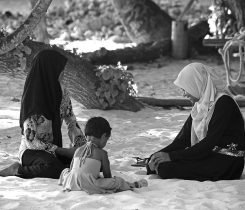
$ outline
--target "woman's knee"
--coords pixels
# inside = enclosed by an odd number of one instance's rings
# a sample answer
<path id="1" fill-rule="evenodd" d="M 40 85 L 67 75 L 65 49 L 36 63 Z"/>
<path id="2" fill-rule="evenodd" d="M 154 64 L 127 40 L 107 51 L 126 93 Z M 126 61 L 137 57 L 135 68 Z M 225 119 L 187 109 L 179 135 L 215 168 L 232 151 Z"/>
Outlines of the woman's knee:
<path id="1" fill-rule="evenodd" d="M 164 179 L 175 178 L 173 177 L 174 169 L 175 168 L 173 168 L 171 163 L 169 162 L 164 162 L 166 163 L 162 163 L 158 166 L 157 173 L 162 179 Z"/>
<path id="2" fill-rule="evenodd" d="M 64 168 L 65 167 L 61 164 L 58 164 L 54 162 L 52 163 L 45 164 L 44 168 L 43 169 L 43 177 L 58 179 L 61 173 Z"/>
<path id="3" fill-rule="evenodd" d="M 53 155 L 44 151 L 32 150 L 26 150 L 22 157 L 22 170 L 20 170 L 20 174 L 23 174 L 23 176 L 29 178 L 38 177 L 55 178 L 59 178 L 59 176 L 61 172 L 65 167 L 63 163 L 57 158 Z"/>

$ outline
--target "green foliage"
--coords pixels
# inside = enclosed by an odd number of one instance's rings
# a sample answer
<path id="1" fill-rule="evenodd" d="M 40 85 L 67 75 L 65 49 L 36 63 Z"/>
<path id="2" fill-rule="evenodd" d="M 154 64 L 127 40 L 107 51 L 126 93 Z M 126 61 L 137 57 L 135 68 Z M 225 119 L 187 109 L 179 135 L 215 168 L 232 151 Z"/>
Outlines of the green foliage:
<path id="1" fill-rule="evenodd" d="M 210 9 L 212 12 L 210 16 L 208 21 L 210 29 L 210 32 L 213 33 L 213 36 L 218 39 L 221 39 L 233 37 L 235 33 L 239 31 L 239 30 L 237 27 L 237 22 L 230 9 L 226 7 L 223 0 L 214 0 L 212 5 L 210 8 Z"/>
<path id="2" fill-rule="evenodd" d="M 130 96 L 136 96 L 136 85 L 133 80 L 133 75 L 125 70 L 127 69 L 119 63 L 116 67 L 111 65 L 107 66 L 106 65 L 100 66 L 96 69 L 96 75 L 99 79 L 98 83 L 95 86 L 96 91 L 96 95 L 98 99 L 104 110 L 110 108 L 117 103 L 122 103 Z"/>

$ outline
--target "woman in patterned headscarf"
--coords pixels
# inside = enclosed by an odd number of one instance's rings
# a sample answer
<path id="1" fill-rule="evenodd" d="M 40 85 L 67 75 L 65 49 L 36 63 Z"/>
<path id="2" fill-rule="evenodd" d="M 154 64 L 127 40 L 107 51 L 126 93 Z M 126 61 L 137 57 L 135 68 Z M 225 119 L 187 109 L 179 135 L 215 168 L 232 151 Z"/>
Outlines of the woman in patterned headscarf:
<path id="1" fill-rule="evenodd" d="M 58 178 L 62 170 L 68 165 L 69 165 L 75 151 L 75 148 L 85 143 L 85 138 L 79 126 L 73 113 L 70 99 L 68 93 L 64 87 L 62 79 L 67 62 L 67 58 L 55 50 L 49 49 L 51 50 L 43 50 L 37 54 L 32 63 L 31 69 L 26 79 L 21 102 L 20 119 L 20 125 L 22 136 L 19 152 L 20 163 L 15 163 L 6 169 L 0 171 L 0 176 L 4 176 L 15 175 L 24 178 L 43 177 L 54 178 Z M 62 141 L 61 126 L 64 119 L 68 127 L 68 134 L 74 147 L 70 149 L 66 148 L 62 148 Z"/>
<path id="2" fill-rule="evenodd" d="M 191 63 L 182 69 L 174 83 L 177 86 L 182 89 L 184 95 L 193 103 L 193 107 L 189 116 L 181 130 L 172 143 L 161 150 L 151 155 L 147 164 L 147 170 L 148 174 L 157 173 L 161 178 L 166 179 L 174 178 L 203 181 L 208 180 L 214 181 L 219 180 L 239 179 L 243 171 L 244 165 L 245 136 L 244 129 L 244 120 L 240 110 L 235 100 L 221 89 L 218 83 L 222 80 L 215 75 L 215 70 L 207 66 L 200 63 Z"/>

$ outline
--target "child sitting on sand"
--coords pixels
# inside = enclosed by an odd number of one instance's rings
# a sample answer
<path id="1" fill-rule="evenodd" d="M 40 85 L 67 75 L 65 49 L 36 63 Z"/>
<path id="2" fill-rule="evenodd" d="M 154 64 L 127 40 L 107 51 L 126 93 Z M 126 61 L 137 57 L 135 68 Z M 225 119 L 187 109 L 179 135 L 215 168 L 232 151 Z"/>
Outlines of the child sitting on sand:
<path id="1" fill-rule="evenodd" d="M 143 179 L 134 183 L 130 183 L 119 177 L 112 177 L 110 168 L 110 164 L 107 152 L 103 148 L 105 147 L 108 140 L 111 134 L 111 128 L 108 121 L 101 117 L 91 117 L 87 122 L 85 128 L 85 135 L 87 139 L 87 143 L 77 149 L 75 153 L 71 164 L 69 168 L 64 169 L 60 175 L 59 184 L 62 185 L 64 190 L 73 191 L 77 191 L 81 190 L 85 191 L 90 194 L 100 193 L 101 194 L 106 193 L 110 193 L 128 190 L 132 190 L 134 188 L 139 188 L 144 187 L 148 185 L 147 181 Z M 103 173 L 103 178 L 99 175 L 101 170 Z"/>

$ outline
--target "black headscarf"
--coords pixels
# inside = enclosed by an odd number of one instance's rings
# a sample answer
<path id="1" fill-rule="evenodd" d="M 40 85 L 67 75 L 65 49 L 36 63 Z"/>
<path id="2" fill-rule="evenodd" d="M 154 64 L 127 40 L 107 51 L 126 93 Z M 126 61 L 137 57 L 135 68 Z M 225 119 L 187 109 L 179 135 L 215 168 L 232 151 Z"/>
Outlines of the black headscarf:
<path id="1" fill-rule="evenodd" d="M 24 89 L 22 97 L 20 115 L 20 125 L 23 135 L 23 124 L 26 119 L 31 116 L 36 114 L 45 116 L 47 119 L 52 121 L 52 127 L 54 139 L 54 144 L 61 147 L 62 145 L 61 125 L 60 112 L 60 106 L 62 98 L 62 92 L 60 84 L 58 80 L 61 72 L 63 71 L 67 61 L 67 58 L 58 52 L 54 50 L 43 50 L 37 54 L 32 63 L 30 72 L 27 77 L 25 82 Z"/>

